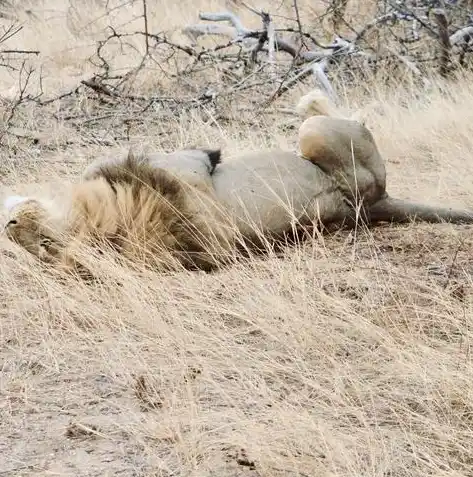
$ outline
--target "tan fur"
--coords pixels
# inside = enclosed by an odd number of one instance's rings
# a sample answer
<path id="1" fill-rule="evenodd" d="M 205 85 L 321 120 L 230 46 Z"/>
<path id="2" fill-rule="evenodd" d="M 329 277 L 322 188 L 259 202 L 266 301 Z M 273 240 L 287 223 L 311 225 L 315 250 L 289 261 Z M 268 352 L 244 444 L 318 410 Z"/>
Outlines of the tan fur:
<path id="1" fill-rule="evenodd" d="M 454 210 L 396 200 L 390 197 L 386 190 L 386 175 L 385 164 L 372 134 L 361 121 L 353 119 L 358 113 L 351 114 L 349 118 L 319 91 L 315 90 L 301 98 L 297 109 L 303 120 L 298 133 L 300 154 L 291 151 L 273 150 L 242 154 L 223 164 L 213 173 L 213 181 L 218 200 L 224 205 L 245 237 L 255 240 L 262 235 L 277 235 L 290 231 L 294 224 L 303 225 L 318 222 L 324 224 L 344 223 L 355 224 L 360 217 L 368 224 L 386 221 L 403 222 L 415 219 L 431 222 L 473 223 L 473 212 Z"/>
<path id="2" fill-rule="evenodd" d="M 302 156 L 321 168 L 326 173 L 334 179 L 347 199 L 357 201 L 363 200 L 365 206 L 373 203 L 379 199 L 385 191 L 386 183 L 386 176 L 385 165 L 374 139 L 369 130 L 357 121 L 323 116 L 314 116 L 305 120 L 299 128 L 299 145 Z"/>
<path id="3" fill-rule="evenodd" d="M 315 88 L 301 97 L 298 102 L 295 109 L 297 114 L 303 121 L 314 116 L 329 116 L 335 118 L 348 119 L 358 122 L 364 126 L 366 122 L 364 117 L 367 107 L 365 106 L 361 109 L 353 111 L 337 106 L 319 89 Z"/>
<path id="4" fill-rule="evenodd" d="M 55 218 L 52 212 L 48 207 L 46 203 L 35 199 L 29 199 L 14 208 L 12 211 L 5 227 L 6 236 L 11 240 L 23 246 L 26 250 L 34 255 L 38 256 L 41 260 L 50 262 L 54 260 L 54 256 L 49 253 L 50 243 L 58 243 L 61 230 L 61 221 L 60 217 Z"/>
<path id="5" fill-rule="evenodd" d="M 107 164 L 96 177 L 72 186 L 70 201 L 61 214 L 58 209 L 53 212 L 41 200 L 28 200 L 13 207 L 5 229 L 7 237 L 19 244 L 43 261 L 59 264 L 63 269 L 80 267 L 77 251 L 79 246 L 103 247 L 107 245 L 132 261 L 143 261 L 163 269 L 173 268 L 179 263 L 187 267 L 212 268 L 233 247 L 231 230 L 221 217 L 218 223 L 209 216 L 210 206 L 206 208 L 205 215 L 197 205 L 200 192 L 197 188 L 192 196 L 185 183 L 164 170 L 150 167 L 147 163 L 130 155 L 121 163 L 121 167 Z"/>
<path id="6" fill-rule="evenodd" d="M 241 237 L 251 242 L 259 242 L 266 237 L 281 236 L 303 225 L 354 223 L 359 213 L 369 223 L 384 221 L 402 222 L 416 218 L 431 222 L 447 221 L 461 223 L 473 223 L 473 213 L 432 207 L 391 199 L 386 191 L 386 175 L 384 163 L 371 132 L 359 121 L 320 114 L 337 114 L 336 107 L 306 103 L 306 110 L 316 114 L 305 119 L 299 130 L 299 143 L 302 154 L 290 151 L 272 150 L 246 153 L 219 164 L 219 158 L 198 150 L 178 151 L 171 154 L 153 154 L 135 158 L 132 154 L 124 157 L 97 160 L 86 169 L 82 183 L 73 186 L 70 202 L 62 208 L 40 201 L 26 200 L 10 208 L 10 221 L 5 228 L 7 236 L 44 261 L 53 262 L 66 269 L 80 268 L 80 256 L 75 252 L 84 244 L 100 249 L 106 244 L 134 262 L 143 260 L 160 269 L 172 268 L 176 262 L 188 267 L 211 268 L 225 262 Z"/>
<path id="7" fill-rule="evenodd" d="M 314 89 L 301 97 L 296 106 L 296 113 L 304 120 L 313 116 L 317 116 L 318 115 L 345 118 L 345 116 L 341 110 L 335 106 L 325 94 L 320 89 Z"/>
<path id="8" fill-rule="evenodd" d="M 371 224 L 387 221 L 400 223 L 414 219 L 431 222 L 473 223 L 473 212 L 418 204 L 391 198 L 386 191 L 386 174 L 384 161 L 371 133 L 365 125 L 361 111 L 347 113 L 335 106 L 320 90 L 316 89 L 301 97 L 296 109 L 303 121 L 299 129 L 298 136 L 301 155 L 330 175 L 337 184 L 338 188 L 352 205 L 362 203 L 363 218 Z"/>

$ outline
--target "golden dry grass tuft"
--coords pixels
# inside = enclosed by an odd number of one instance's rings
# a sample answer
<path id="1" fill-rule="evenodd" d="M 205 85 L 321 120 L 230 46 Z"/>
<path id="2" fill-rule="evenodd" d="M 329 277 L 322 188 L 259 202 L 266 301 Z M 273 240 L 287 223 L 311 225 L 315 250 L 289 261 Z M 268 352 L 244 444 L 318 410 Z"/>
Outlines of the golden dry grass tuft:
<path id="1" fill-rule="evenodd" d="M 251 259 L 213 274 L 182 272 L 164 275 L 124 268 L 105 260 L 96 265 L 105 281 L 93 284 L 53 276 L 15 246 L 2 239 L 0 245 L 0 476 L 193 476 L 197 477 L 428 476 L 459 477 L 473 474 L 473 371 L 471 348 L 473 337 L 473 242 L 471 227 L 421 224 L 334 233 L 269 256 Z M 373 87 L 371 97 L 353 95 L 346 98 L 350 107 L 366 107 L 366 119 L 387 161 L 389 193 L 399 197 L 472 208 L 473 94 L 471 77 L 449 86 L 450 97 L 439 89 L 427 94 Z M 88 73 L 86 63 L 78 61 L 94 43 L 78 26 L 102 29 L 109 19 L 100 18 L 98 1 L 62 7 L 63 2 L 51 0 L 29 5 L 37 20 L 27 19 L 17 47 L 31 47 L 41 41 L 50 92 L 59 94 Z M 57 149 L 35 145 L 1 150 L 2 196 L 41 190 L 60 193 L 62 184 L 75 179 L 86 163 L 98 155 L 111 153 L 110 147 L 84 141 L 92 133 L 59 123 L 49 128 L 49 138 Z M 165 139 L 158 124 L 151 122 L 133 135 L 132 142 L 156 148 L 175 148 L 191 143 L 222 145 L 226 158 L 242 150 L 269 146 L 294 147 L 296 133 L 281 133 L 286 116 L 252 115 L 247 126 L 238 121 L 219 128 L 196 117 L 178 119 Z M 195 2 L 181 2 L 155 16 L 171 28 L 197 15 Z M 24 112 L 29 129 L 42 130 L 46 120 L 36 111 Z M 13 77 L 1 70 L 1 94 L 17 89 Z M 139 6 L 137 1 L 121 14 L 123 23 Z M 198 7 L 221 9 L 224 5 L 216 1 Z M 302 90 L 295 90 L 286 101 L 295 101 Z M 64 136 L 77 142 L 62 148 Z"/>

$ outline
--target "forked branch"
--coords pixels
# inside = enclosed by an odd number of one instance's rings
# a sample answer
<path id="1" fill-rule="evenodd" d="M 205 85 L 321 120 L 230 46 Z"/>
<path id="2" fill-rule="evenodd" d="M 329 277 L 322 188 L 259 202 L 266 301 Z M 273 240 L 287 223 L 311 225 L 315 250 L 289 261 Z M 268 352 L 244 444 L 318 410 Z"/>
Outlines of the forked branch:
<path id="1" fill-rule="evenodd" d="M 269 13 L 253 11 L 262 19 L 262 29 L 248 29 L 237 16 L 230 12 L 223 12 L 213 13 L 201 12 L 198 19 L 211 22 L 226 22 L 230 25 L 223 25 L 210 23 L 190 25 L 181 30 L 195 43 L 198 37 L 209 35 L 222 36 L 227 37 L 230 41 L 229 45 L 242 44 L 249 53 L 249 60 L 251 64 L 256 63 L 258 53 L 264 51 L 268 53 L 267 62 L 274 63 L 274 53 L 281 52 L 289 54 L 293 60 L 290 69 L 281 81 L 277 90 L 272 96 L 270 102 L 282 94 L 307 76 L 313 74 L 314 78 L 333 100 L 336 100 L 336 95 L 326 73 L 327 68 L 333 58 L 355 53 L 355 45 L 345 40 L 337 39 L 331 44 L 324 46 L 316 41 L 312 42 L 319 46 L 315 49 L 305 49 L 299 48 L 286 39 L 280 37 L 279 32 L 275 27 Z M 300 36 L 306 36 L 302 30 L 302 25 L 299 25 L 299 32 Z"/>

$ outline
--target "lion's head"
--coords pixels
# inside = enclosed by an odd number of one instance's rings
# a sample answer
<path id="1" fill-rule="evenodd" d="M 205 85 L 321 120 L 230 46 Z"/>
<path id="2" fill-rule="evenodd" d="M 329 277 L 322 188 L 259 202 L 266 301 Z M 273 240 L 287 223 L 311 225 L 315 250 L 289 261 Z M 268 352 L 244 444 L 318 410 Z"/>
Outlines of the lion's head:
<path id="1" fill-rule="evenodd" d="M 61 247 L 60 232 L 58 221 L 47 202 L 28 197 L 18 196 L 10 196 L 5 199 L 4 205 L 8 212 L 8 217 L 3 231 L 7 238 L 13 242 L 21 246 L 26 250 L 41 260 L 47 262 L 53 262 L 58 256 Z"/>

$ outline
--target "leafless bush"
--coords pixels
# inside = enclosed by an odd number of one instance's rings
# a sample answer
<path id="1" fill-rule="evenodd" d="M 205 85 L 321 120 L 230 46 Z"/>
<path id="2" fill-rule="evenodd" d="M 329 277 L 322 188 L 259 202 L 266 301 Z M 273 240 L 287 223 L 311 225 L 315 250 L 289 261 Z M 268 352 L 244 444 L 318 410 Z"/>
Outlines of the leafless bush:
<path id="1" fill-rule="evenodd" d="M 142 25 L 134 31 L 123 31 L 110 25 L 98 40 L 95 52 L 89 59 L 95 71 L 92 77 L 83 80 L 72 89 L 56 97 L 44 97 L 40 85 L 33 94 L 26 87 L 31 85 L 31 68 L 25 88 L 19 88 L 21 94 L 11 105 L 11 112 L 6 119 L 4 129 L 11 132 L 17 107 L 26 102 L 43 107 L 54 104 L 54 118 L 77 127 L 113 119 L 113 128 L 122 139 L 128 138 L 130 124 L 142 121 L 148 112 L 158 121 L 197 109 L 210 117 L 224 117 L 223 110 L 230 104 L 237 103 L 240 108 L 255 109 L 269 106 L 300 82 L 320 86 L 334 101 L 338 100 L 338 84 L 346 88 L 358 78 L 381 74 L 387 68 L 391 79 L 402 82 L 405 78 L 429 87 L 432 75 L 450 76 L 458 69 L 469 68 L 469 58 L 473 45 L 473 20 L 467 5 L 458 1 L 442 2 L 422 0 L 383 0 L 378 2 L 376 11 L 360 25 L 360 18 L 349 17 L 346 1 L 333 0 L 325 12 L 310 23 L 300 16 L 297 0 L 293 0 L 293 17 L 282 21 L 269 11 L 260 11 L 247 7 L 260 18 L 261 28 L 250 29 L 232 12 L 199 12 L 201 22 L 182 26 L 180 41 L 173 39 L 173 32 L 155 31 L 149 27 L 148 14 L 150 6 L 141 0 L 141 16 L 133 18 Z M 29 56 L 40 54 L 34 51 L 0 49 L 0 66 L 12 69 L 24 78 Z M 140 90 L 140 78 L 155 70 L 159 70 L 159 79 L 152 90 Z M 82 115 L 72 112 L 77 96 L 86 96 L 95 106 Z M 331 16 L 332 40 L 322 40 L 322 22 Z M 13 24 L 0 35 L 0 45 L 21 29 Z M 125 55 L 134 59 L 126 71 L 116 65 L 117 59 Z M 203 46 L 202 39 L 212 36 L 218 40 L 213 46 Z M 35 78 L 40 82 L 42 77 L 38 72 Z M 20 56 L 22 62 L 15 64 Z"/>

